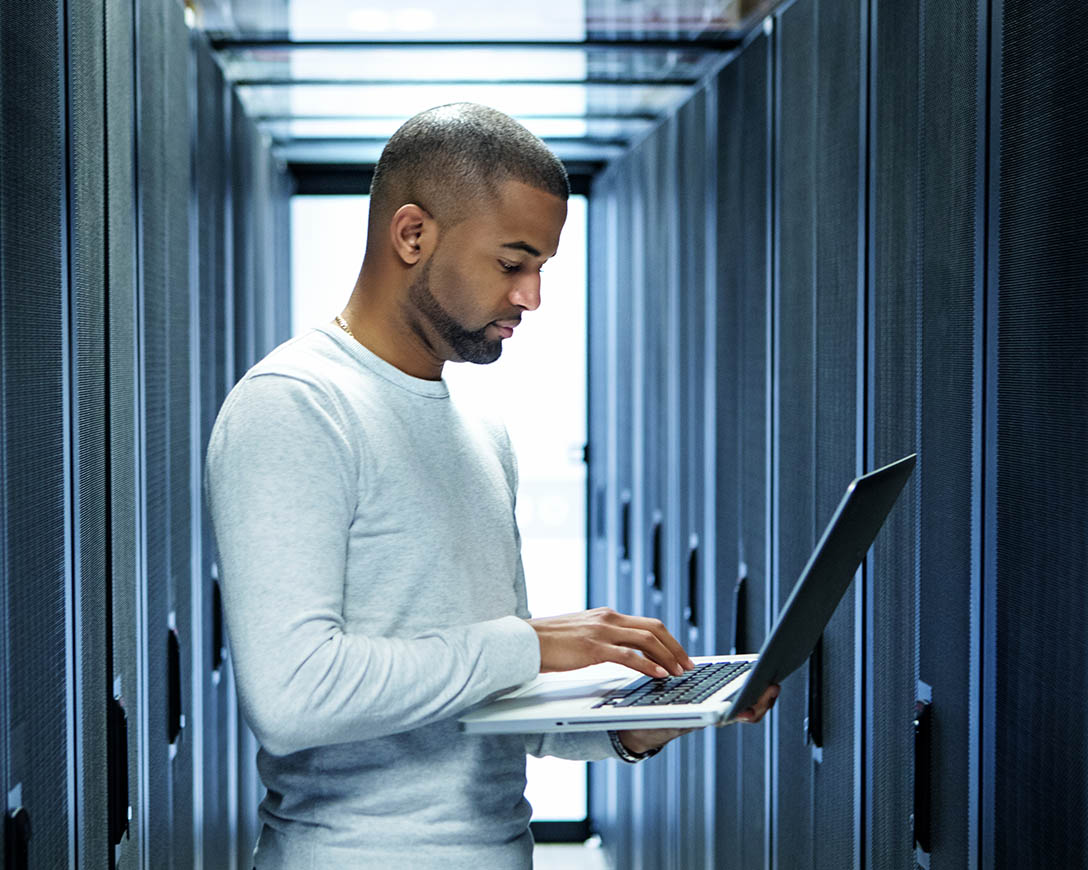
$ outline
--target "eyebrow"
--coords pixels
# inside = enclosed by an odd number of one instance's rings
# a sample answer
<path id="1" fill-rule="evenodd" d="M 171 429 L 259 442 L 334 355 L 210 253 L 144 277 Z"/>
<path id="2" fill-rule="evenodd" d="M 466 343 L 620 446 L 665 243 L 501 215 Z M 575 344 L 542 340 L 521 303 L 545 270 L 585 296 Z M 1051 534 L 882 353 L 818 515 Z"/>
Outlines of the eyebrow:
<path id="1" fill-rule="evenodd" d="M 504 243 L 501 247 L 523 251 L 534 257 L 541 257 L 541 252 L 524 241 L 518 241 L 516 242 Z"/>

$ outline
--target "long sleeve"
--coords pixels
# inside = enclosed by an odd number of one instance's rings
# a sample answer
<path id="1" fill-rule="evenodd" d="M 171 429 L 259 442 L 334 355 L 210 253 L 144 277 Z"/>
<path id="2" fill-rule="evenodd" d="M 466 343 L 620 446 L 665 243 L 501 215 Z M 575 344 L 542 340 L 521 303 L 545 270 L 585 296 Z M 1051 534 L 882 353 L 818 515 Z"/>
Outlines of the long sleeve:
<path id="1" fill-rule="evenodd" d="M 571 760 L 595 761 L 619 757 L 606 730 L 599 732 L 541 733 L 524 735 L 526 752 L 536 757 L 548 756 Z M 515 583 L 517 598 L 517 615 L 527 621 L 531 616 L 528 606 L 523 562 L 520 557 L 520 533 L 517 533 L 518 556 Z M 516 493 L 518 480 L 516 463 L 512 461 L 512 485 Z"/>
<path id="2" fill-rule="evenodd" d="M 220 556 L 224 603 L 241 705 L 263 748 L 276 755 L 407 731 L 452 716 L 493 693 L 532 678 L 539 670 L 539 648 L 533 630 L 515 615 L 422 631 L 409 636 L 379 636 L 347 624 L 345 595 L 349 537 L 360 498 L 379 481 L 369 480 L 362 443 L 345 429 L 343 409 L 307 382 L 279 375 L 251 376 L 232 393 L 214 430 L 208 452 L 207 488 Z M 365 595 L 384 597 L 389 578 L 376 579 Z M 442 578 L 443 565 L 435 563 L 432 584 L 439 589 L 454 587 Z"/>

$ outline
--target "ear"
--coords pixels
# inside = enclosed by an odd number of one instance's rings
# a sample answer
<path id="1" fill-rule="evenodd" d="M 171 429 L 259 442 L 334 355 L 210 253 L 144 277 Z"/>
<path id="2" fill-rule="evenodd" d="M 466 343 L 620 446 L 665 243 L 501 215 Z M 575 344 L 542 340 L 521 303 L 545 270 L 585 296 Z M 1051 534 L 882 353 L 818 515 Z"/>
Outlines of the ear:
<path id="1" fill-rule="evenodd" d="M 407 265 L 415 265 L 433 249 L 437 231 L 436 225 L 430 214 L 420 206 L 410 203 L 402 206 L 395 212 L 390 223 L 391 242 L 398 257 Z"/>

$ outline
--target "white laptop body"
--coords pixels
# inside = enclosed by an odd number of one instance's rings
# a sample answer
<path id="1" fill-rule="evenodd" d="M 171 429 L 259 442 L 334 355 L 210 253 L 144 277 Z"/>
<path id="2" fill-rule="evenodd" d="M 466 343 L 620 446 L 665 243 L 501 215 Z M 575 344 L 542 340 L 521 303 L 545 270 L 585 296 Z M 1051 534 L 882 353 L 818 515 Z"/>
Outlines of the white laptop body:
<path id="1" fill-rule="evenodd" d="M 692 658 L 697 668 L 684 676 L 653 680 L 620 664 L 606 663 L 571 671 L 544 674 L 478 706 L 458 719 L 463 732 L 474 734 L 496 734 L 698 727 L 734 722 L 737 715 L 756 703 L 768 686 L 780 682 L 806 661 L 914 468 L 914 454 L 852 481 L 758 655 L 731 655 Z M 704 687 L 697 702 L 643 703 L 655 693 L 666 693 L 681 680 L 699 680 L 712 668 L 722 669 L 734 662 L 744 670 L 707 695 Z"/>
<path id="2" fill-rule="evenodd" d="M 587 731 L 699 727 L 723 722 L 732 708 L 732 700 L 742 687 L 750 672 L 743 673 L 718 690 L 709 698 L 697 704 L 672 703 L 658 707 L 641 706 L 594 708 L 609 692 L 643 680 L 643 674 L 619 664 L 605 663 L 573 671 L 543 674 L 462 717 L 460 721 L 463 732 L 479 734 L 529 733 L 553 731 Z M 724 661 L 755 662 L 758 656 L 748 655 L 692 658 L 696 665 Z"/>

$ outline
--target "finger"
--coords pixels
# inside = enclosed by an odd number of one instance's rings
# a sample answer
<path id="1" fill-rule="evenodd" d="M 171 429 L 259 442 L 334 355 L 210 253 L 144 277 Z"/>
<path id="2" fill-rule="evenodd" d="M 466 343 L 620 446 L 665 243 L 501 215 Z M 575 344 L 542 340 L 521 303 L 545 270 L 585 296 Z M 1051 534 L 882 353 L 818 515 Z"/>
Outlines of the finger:
<path id="1" fill-rule="evenodd" d="M 669 672 L 662 666 L 644 656 L 641 652 L 629 647 L 604 643 L 600 645 L 599 661 L 603 662 L 607 661 L 622 664 L 647 676 L 660 679 L 670 676 Z"/>
<path id="2" fill-rule="evenodd" d="M 686 669 L 694 668 L 694 664 L 682 646 L 659 619 L 625 614 L 606 608 L 598 608 L 595 613 L 600 620 L 610 625 L 641 629 L 652 633 L 669 651 L 673 659 Z"/>
<path id="3" fill-rule="evenodd" d="M 753 721 L 757 721 L 763 717 L 774 705 L 779 694 L 780 688 L 777 684 L 771 684 L 764 692 L 760 699 L 752 709 L 755 717 Z"/>
<path id="4" fill-rule="evenodd" d="M 609 640 L 617 645 L 629 647 L 639 650 L 646 657 L 664 667 L 670 673 L 678 676 L 684 673 L 684 666 L 671 650 L 651 631 L 639 628 L 624 628 L 616 627 L 611 630 Z"/>
<path id="5" fill-rule="evenodd" d="M 764 694 L 756 705 L 748 708 L 736 717 L 742 721 L 753 723 L 758 723 L 774 705 L 778 696 L 778 686 L 771 686 Z"/>
<path id="6" fill-rule="evenodd" d="M 694 668 L 694 664 L 682 646 L 668 630 L 660 620 L 645 617 L 625 616 L 625 623 L 633 627 L 649 631 L 669 650 L 672 657 L 686 669 Z"/>

